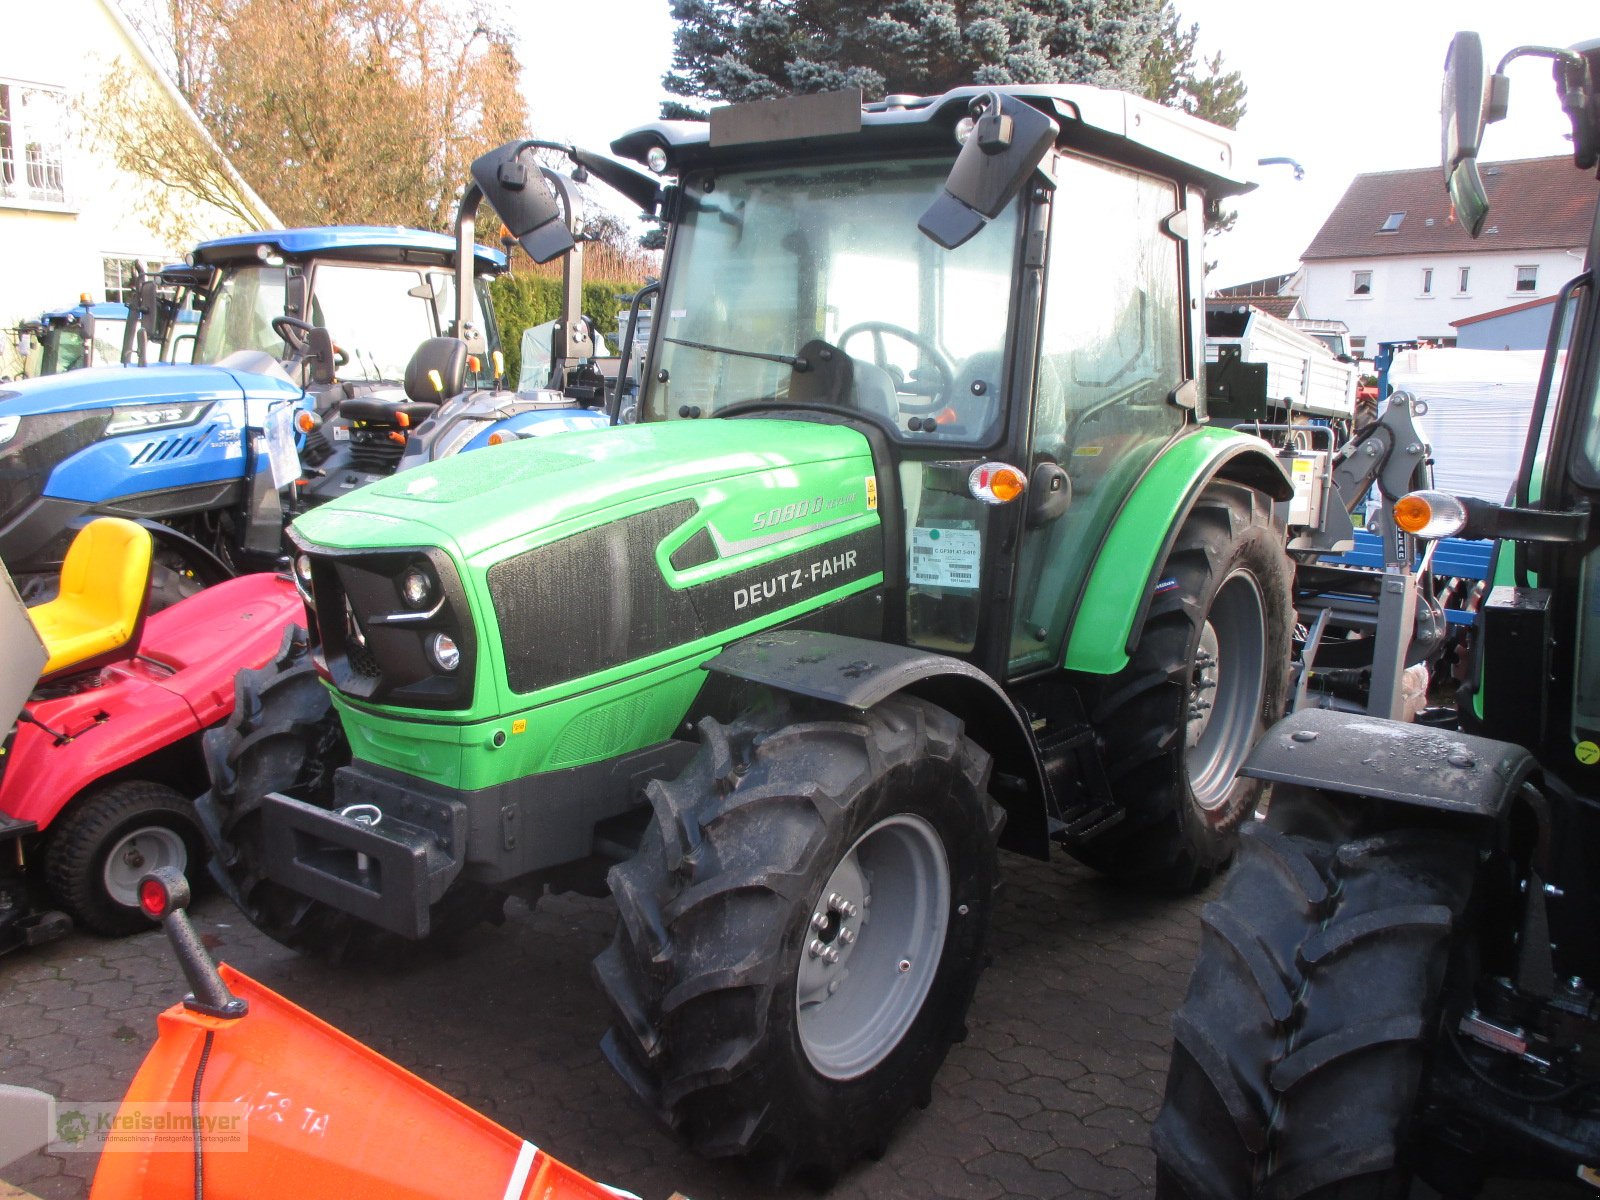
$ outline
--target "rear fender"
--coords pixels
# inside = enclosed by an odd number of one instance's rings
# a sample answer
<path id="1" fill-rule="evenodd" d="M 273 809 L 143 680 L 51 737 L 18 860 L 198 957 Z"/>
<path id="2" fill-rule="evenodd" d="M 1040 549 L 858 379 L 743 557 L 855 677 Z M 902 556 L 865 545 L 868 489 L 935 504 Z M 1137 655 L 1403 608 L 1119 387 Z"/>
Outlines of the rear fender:
<path id="1" fill-rule="evenodd" d="M 1066 669 L 1110 676 L 1126 668 L 1137 631 L 1141 629 L 1160 568 L 1177 533 L 1205 486 L 1214 479 L 1224 479 L 1257 489 L 1276 501 L 1290 499 L 1293 487 L 1265 441 L 1232 430 L 1203 428 L 1174 442 L 1147 469 L 1123 505 L 1099 549 L 1073 621 L 1063 663 Z"/>
<path id="2" fill-rule="evenodd" d="M 968 663 L 924 650 L 817 631 L 775 630 L 737 641 L 708 663 L 707 671 L 785 693 L 819 699 L 864 710 L 902 692 L 937 704 L 963 720 L 968 734 L 992 755 L 994 766 L 989 789 L 1008 817 L 999 844 L 1004 848 L 1045 860 L 1049 855 L 1046 782 L 1027 721 L 992 678 Z"/>

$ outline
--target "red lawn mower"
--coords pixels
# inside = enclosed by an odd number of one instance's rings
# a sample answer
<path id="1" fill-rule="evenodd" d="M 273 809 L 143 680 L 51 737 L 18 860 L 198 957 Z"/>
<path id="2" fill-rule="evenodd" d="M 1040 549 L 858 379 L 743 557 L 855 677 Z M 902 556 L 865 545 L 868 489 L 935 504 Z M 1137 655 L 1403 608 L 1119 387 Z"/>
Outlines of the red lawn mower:
<path id="1" fill-rule="evenodd" d="M 121 935 L 147 927 L 138 909 L 137 881 L 155 867 L 193 870 L 206 853 L 190 802 L 207 785 L 199 735 L 234 709 L 234 673 L 269 662 L 290 627 L 306 620 L 292 581 L 273 574 L 254 574 L 224 582 L 147 617 L 151 553 L 150 533 L 134 521 L 100 517 L 78 533 L 64 563 L 58 596 L 47 604 L 24 608 L 8 575 L 0 593 L 0 876 L 0 953 L 62 935 L 74 920 L 98 934 Z M 52 908 L 36 902 L 43 892 Z"/>

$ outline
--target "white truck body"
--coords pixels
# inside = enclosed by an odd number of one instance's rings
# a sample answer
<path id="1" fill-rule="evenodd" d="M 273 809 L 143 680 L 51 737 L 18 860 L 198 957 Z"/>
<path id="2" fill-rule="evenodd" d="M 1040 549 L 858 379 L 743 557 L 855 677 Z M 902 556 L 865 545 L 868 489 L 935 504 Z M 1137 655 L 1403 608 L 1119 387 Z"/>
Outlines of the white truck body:
<path id="1" fill-rule="evenodd" d="M 1206 351 L 1208 364 L 1217 362 L 1221 346 L 1238 346 L 1243 362 L 1264 364 L 1267 369 L 1267 401 L 1293 413 L 1333 419 L 1349 419 L 1354 417 L 1358 369 L 1356 364 L 1339 361 L 1321 340 L 1297 329 L 1244 301 L 1208 301 L 1206 321 Z"/>

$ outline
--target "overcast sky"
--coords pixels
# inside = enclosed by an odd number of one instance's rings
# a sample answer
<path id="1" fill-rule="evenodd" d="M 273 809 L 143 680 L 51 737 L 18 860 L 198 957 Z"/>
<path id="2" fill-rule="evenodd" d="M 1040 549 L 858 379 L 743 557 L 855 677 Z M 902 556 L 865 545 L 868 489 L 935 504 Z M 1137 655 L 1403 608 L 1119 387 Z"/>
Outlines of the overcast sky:
<path id="1" fill-rule="evenodd" d="M 1298 183 L 1287 168 L 1263 168 L 1259 191 L 1240 200 L 1238 226 L 1212 246 L 1213 287 L 1290 271 L 1356 173 L 1438 164 L 1438 102 L 1444 55 L 1455 29 L 1477 29 L 1491 67 L 1514 44 L 1568 44 L 1600 34 L 1593 0 L 1351 0 L 1316 6 L 1273 0 L 1177 0 L 1185 21 L 1200 23 L 1202 51 L 1223 51 L 1226 66 L 1241 70 L 1249 87 L 1248 112 L 1240 128 L 1252 155 L 1295 157 L 1307 171 Z M 670 64 L 672 23 L 667 0 L 590 0 L 582 4 L 555 4 L 547 0 L 508 0 L 520 39 L 533 134 L 603 149 L 616 134 L 655 118 L 663 93 L 659 79 Z M 1512 66 L 1512 117 L 1485 134 L 1484 158 L 1494 160 L 1563 153 L 1565 124 L 1545 61 L 1523 60 Z"/>

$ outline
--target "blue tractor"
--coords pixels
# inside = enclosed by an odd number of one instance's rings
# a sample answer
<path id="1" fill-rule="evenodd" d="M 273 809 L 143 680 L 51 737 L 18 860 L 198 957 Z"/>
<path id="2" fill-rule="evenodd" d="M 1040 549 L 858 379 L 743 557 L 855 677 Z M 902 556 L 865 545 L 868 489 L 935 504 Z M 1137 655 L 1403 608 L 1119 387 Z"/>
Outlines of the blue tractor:
<path id="1" fill-rule="evenodd" d="M 114 365 L 120 362 L 129 311 L 126 305 L 118 303 L 91 303 L 86 293 L 75 307 L 44 312 L 37 321 L 24 322 L 17 331 L 31 339 L 24 375 L 30 377 L 55 374 L 94 366 Z"/>
<path id="2" fill-rule="evenodd" d="M 0 387 L 0 557 L 26 594 L 49 588 L 77 528 L 93 516 L 117 515 L 145 522 L 157 537 L 155 592 L 168 603 L 246 567 L 271 565 L 281 554 L 281 527 L 293 510 L 392 472 L 416 435 L 443 406 L 477 403 L 469 437 L 456 421 L 448 447 L 433 436 L 446 422 L 433 421 L 427 440 L 443 455 L 488 442 L 488 428 L 505 422 L 510 436 L 606 423 L 592 396 L 574 402 L 559 387 L 520 397 L 476 390 L 496 386 L 499 341 L 487 283 L 507 265 L 504 254 L 472 244 L 472 216 L 466 213 L 455 236 L 391 227 L 339 227 L 259 232 L 204 242 L 182 263 L 140 283 L 122 360 L 182 360 L 133 369 L 91 367 Z M 180 319 L 188 300 L 201 314 L 192 327 Z M 433 457 L 411 445 L 414 462 Z"/>

